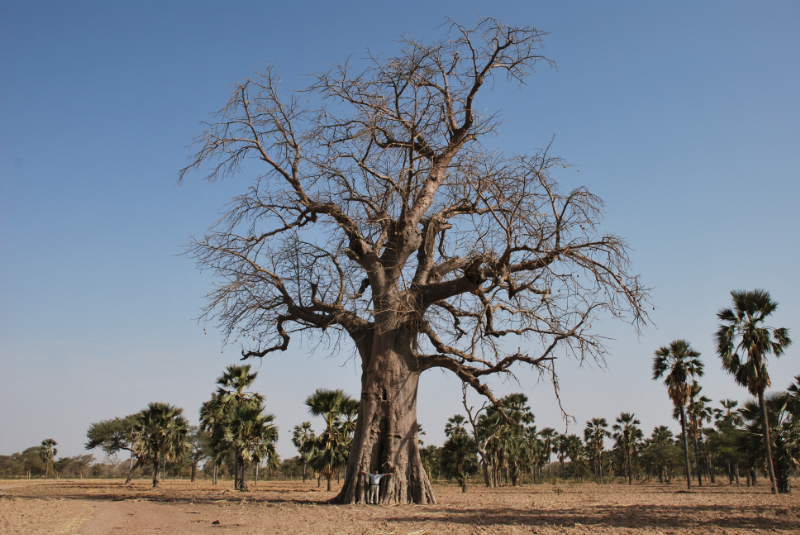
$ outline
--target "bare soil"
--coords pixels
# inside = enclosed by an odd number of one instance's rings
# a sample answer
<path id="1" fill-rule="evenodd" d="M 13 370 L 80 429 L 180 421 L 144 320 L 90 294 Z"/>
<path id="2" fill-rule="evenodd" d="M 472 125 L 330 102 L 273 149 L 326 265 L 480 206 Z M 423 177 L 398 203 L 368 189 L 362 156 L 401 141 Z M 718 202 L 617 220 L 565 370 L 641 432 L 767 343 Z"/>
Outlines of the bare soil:
<path id="1" fill-rule="evenodd" d="M 766 484 L 751 488 L 722 485 L 684 491 L 679 485 L 639 484 L 551 484 L 492 489 L 472 485 L 465 495 L 456 485 L 434 485 L 438 505 L 414 506 L 336 506 L 325 503 L 337 493 L 316 488 L 316 482 L 261 482 L 248 493 L 233 492 L 231 482 L 221 482 L 216 488 L 207 482 L 165 481 L 159 490 L 151 490 L 149 481 L 137 480 L 128 486 L 113 480 L 0 481 L 0 533 L 30 534 L 49 533 L 94 535 L 160 533 L 179 534 L 390 534 L 415 535 L 449 533 L 463 534 L 648 533 L 659 534 L 698 533 L 736 534 L 778 532 L 800 533 L 800 494 L 772 496 Z"/>

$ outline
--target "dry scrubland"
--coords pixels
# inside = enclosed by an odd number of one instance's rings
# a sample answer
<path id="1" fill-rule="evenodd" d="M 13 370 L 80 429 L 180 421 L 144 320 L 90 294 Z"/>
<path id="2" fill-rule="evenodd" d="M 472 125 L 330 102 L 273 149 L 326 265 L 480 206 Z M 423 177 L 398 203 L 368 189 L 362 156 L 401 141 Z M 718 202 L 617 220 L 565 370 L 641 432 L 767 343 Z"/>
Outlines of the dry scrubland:
<path id="1" fill-rule="evenodd" d="M 160 490 L 150 490 L 148 481 L 140 480 L 125 488 L 120 481 L 99 480 L 61 481 L 0 481 L 0 533 L 131 534 L 147 533 L 194 534 L 230 533 L 347 534 L 528 533 L 754 533 L 783 532 L 800 533 L 800 494 L 772 496 L 764 483 L 754 489 L 716 486 L 684 492 L 679 485 L 607 485 L 583 484 L 541 485 L 490 490 L 474 485 L 466 495 L 453 485 L 435 485 L 439 506 L 334 506 L 323 503 L 335 494 L 316 489 L 316 482 L 262 482 L 249 493 L 234 493 L 231 481 L 214 487 L 207 482 L 165 481 Z"/>

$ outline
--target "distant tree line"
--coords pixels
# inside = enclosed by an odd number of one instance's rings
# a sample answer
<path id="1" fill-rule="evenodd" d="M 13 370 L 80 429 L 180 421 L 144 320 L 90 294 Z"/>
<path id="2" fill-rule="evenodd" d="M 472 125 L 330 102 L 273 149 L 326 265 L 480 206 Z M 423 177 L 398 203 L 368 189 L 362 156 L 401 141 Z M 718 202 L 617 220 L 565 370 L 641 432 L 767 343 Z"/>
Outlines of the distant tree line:
<path id="1" fill-rule="evenodd" d="M 657 426 L 646 438 L 634 413 L 623 412 L 612 422 L 598 416 L 587 421 L 581 435 L 561 433 L 550 427 L 538 430 L 526 396 L 517 392 L 476 410 L 468 405 L 466 384 L 461 391 L 466 415 L 456 414 L 445 425 L 446 442 L 440 447 L 420 443 L 420 462 L 431 479 L 445 478 L 456 481 L 466 493 L 470 479 L 479 474 L 487 487 L 521 485 L 526 478 L 532 483 L 562 479 L 605 483 L 610 481 L 671 483 L 681 476 L 690 489 L 694 479 L 699 486 L 722 477 L 732 484 L 755 485 L 762 475 L 768 478 L 773 492 L 788 493 L 790 474 L 800 466 L 800 374 L 785 391 L 765 393 L 771 382 L 766 366 L 768 355 L 780 356 L 791 343 L 788 330 L 763 325 L 777 306 L 766 291 L 732 292 L 733 307 L 720 310 L 716 352 L 724 368 L 755 397 L 740 406 L 736 400 L 722 399 L 716 407 L 703 393 L 698 381 L 704 374 L 704 363 L 688 341 L 676 340 L 654 352 L 653 380 L 663 380 L 682 432 L 676 437 L 666 425 Z M 199 473 L 216 483 L 219 477 L 232 477 L 236 489 L 246 492 L 249 467 L 257 484 L 260 467 L 266 469 L 268 477 L 275 477 L 326 480 L 328 491 L 334 478 L 340 480 L 349 459 L 360 403 L 341 390 L 317 389 L 305 402 L 310 414 L 321 418 L 324 426 L 316 433 L 308 421 L 294 427 L 292 437 L 298 456 L 282 461 L 275 448 L 279 433 L 272 414 L 266 413 L 264 396 L 250 390 L 257 375 L 249 365 L 230 365 L 217 380 L 218 388 L 200 409 L 200 426 L 189 426 L 181 409 L 164 403 L 152 403 L 138 413 L 93 423 L 87 433 L 86 449 L 100 448 L 107 456 L 99 464 L 92 455 L 56 458 L 57 444 L 52 438 L 20 453 L 0 457 L 0 477 L 126 477 L 128 484 L 137 468 L 157 486 L 166 476 L 196 478 Z M 120 453 L 130 455 L 127 464 L 117 458 Z M 417 437 L 426 434 L 417 423 Z"/>

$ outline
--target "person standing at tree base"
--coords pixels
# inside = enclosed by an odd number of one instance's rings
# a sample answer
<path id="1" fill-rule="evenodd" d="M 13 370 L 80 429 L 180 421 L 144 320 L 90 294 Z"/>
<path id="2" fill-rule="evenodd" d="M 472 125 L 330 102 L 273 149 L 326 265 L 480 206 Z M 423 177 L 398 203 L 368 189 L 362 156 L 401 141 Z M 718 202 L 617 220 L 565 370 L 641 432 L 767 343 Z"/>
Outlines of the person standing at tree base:
<path id="1" fill-rule="evenodd" d="M 382 474 L 376 469 L 373 474 L 371 474 L 365 471 L 361 471 L 361 473 L 367 475 L 369 479 L 369 492 L 367 502 L 367 504 L 379 504 L 380 498 L 380 480 L 384 477 L 391 477 L 391 473 Z"/>

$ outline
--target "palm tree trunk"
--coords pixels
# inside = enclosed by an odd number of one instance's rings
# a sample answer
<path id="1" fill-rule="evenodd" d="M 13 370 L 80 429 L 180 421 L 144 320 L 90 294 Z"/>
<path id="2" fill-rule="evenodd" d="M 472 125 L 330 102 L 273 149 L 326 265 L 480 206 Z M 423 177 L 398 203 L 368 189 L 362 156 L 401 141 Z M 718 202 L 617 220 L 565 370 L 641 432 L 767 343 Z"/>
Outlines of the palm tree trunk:
<path id="1" fill-rule="evenodd" d="M 603 480 L 603 476 L 602 457 L 602 451 L 598 453 L 599 461 L 599 469 L 600 479 L 601 485 L 604 481 Z"/>
<path id="2" fill-rule="evenodd" d="M 46 481 L 49 477 L 49 460 L 47 460 L 45 461 L 46 467 Z"/>
<path id="3" fill-rule="evenodd" d="M 681 403 L 680 409 L 682 432 L 684 450 L 685 458 L 685 465 L 687 484 L 687 489 L 691 491 L 691 482 L 690 465 L 688 449 L 688 441 L 686 427 L 685 407 Z"/>
<path id="4" fill-rule="evenodd" d="M 213 470 L 213 485 L 217 485 L 217 484 L 218 465 L 216 461 L 214 461 Z"/>
<path id="5" fill-rule="evenodd" d="M 239 491 L 246 491 L 248 490 L 246 482 L 246 477 L 245 479 L 246 473 L 244 460 L 242 457 L 239 461 L 240 468 L 240 472 Z"/>
<path id="6" fill-rule="evenodd" d="M 631 453 L 629 450 L 627 453 L 627 461 L 628 475 L 629 485 L 632 485 L 632 468 L 631 457 Z"/>
<path id="7" fill-rule="evenodd" d="M 696 469 L 698 480 L 698 486 L 702 488 L 702 472 L 700 464 L 699 444 L 697 434 L 698 431 L 696 423 L 694 427 L 695 430 L 693 438 L 695 451 Z"/>
<path id="8" fill-rule="evenodd" d="M 304 484 L 306 482 L 307 468 L 306 464 L 303 464 L 302 469 L 302 480 Z"/>
<path id="9" fill-rule="evenodd" d="M 154 464 L 153 469 L 154 467 L 153 480 L 153 488 L 158 488 L 159 484 L 159 478 L 160 464 L 159 453 L 161 452 L 156 452 L 154 458 Z"/>
<path id="10" fill-rule="evenodd" d="M 763 434 L 763 439 L 765 448 L 767 469 L 771 484 L 771 491 L 773 494 L 777 494 L 777 488 L 772 456 L 770 431 L 764 396 L 763 388 L 758 391 L 758 398 L 761 415 Z"/>

